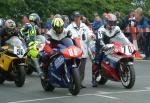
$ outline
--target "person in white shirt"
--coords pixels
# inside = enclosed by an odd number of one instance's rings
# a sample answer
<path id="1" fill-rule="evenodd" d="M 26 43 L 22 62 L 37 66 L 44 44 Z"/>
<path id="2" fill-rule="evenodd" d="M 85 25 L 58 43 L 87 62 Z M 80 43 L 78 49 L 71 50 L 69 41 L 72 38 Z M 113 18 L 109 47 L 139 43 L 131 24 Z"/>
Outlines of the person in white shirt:
<path id="1" fill-rule="evenodd" d="M 80 40 L 81 48 L 83 52 L 82 58 L 81 60 L 81 64 L 79 70 L 80 68 L 81 83 L 84 79 L 84 75 L 85 71 L 86 62 L 88 55 L 88 45 L 90 41 L 94 35 L 92 31 L 88 28 L 89 27 L 84 24 L 84 22 L 83 24 L 81 20 L 81 16 L 80 12 L 76 11 L 74 11 L 72 15 L 72 20 L 73 20 L 71 24 L 67 27 L 67 30 L 71 32 L 72 36 L 72 38 L 78 38 Z M 81 85 L 81 88 L 86 88 L 85 86 Z"/>

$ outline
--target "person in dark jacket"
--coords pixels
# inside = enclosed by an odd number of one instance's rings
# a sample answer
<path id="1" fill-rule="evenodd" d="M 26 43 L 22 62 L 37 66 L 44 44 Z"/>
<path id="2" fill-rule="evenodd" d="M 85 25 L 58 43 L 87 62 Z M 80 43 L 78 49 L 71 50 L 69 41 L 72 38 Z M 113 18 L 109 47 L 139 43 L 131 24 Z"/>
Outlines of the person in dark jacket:
<path id="1" fill-rule="evenodd" d="M 148 19 L 143 15 L 143 11 L 142 8 L 137 8 L 135 11 L 135 16 L 137 28 L 138 28 L 139 32 L 137 36 L 138 45 L 141 52 L 145 54 L 146 56 L 145 60 L 149 55 L 149 47 L 147 47 L 147 43 L 149 40 L 148 33 L 145 31 L 148 26 Z"/>
<path id="2" fill-rule="evenodd" d="M 94 14 L 95 18 L 93 22 L 92 28 L 95 33 L 103 24 L 102 20 L 98 14 L 99 13 L 96 13 Z"/>

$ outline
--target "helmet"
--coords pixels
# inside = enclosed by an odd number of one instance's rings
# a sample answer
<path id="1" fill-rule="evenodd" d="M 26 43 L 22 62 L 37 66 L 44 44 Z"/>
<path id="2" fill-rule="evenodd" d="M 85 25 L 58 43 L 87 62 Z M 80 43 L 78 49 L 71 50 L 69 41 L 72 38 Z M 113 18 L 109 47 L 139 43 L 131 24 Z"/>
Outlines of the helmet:
<path id="1" fill-rule="evenodd" d="M 38 35 L 37 34 L 36 39 L 39 43 L 45 43 L 46 42 L 46 38 L 42 35 Z"/>
<path id="2" fill-rule="evenodd" d="M 38 43 L 36 47 L 37 47 L 39 51 L 42 51 L 44 49 L 46 41 L 46 38 L 42 35 L 37 35 L 36 39 Z"/>
<path id="3" fill-rule="evenodd" d="M 63 17 L 59 14 L 57 14 L 53 17 L 56 18 L 61 18 Z"/>
<path id="4" fill-rule="evenodd" d="M 31 22 L 35 22 L 33 23 L 38 24 L 40 22 L 40 18 L 38 14 L 34 13 L 33 13 L 29 15 L 29 21 Z"/>
<path id="5" fill-rule="evenodd" d="M 57 33 L 55 34 L 61 34 L 63 31 L 64 25 L 64 21 L 60 18 L 54 18 L 52 22 L 52 26 L 53 30 Z"/>
<path id="6" fill-rule="evenodd" d="M 9 30 L 12 30 L 16 28 L 16 24 L 13 20 L 9 19 L 7 20 L 6 20 L 5 24 L 5 28 Z"/>
<path id="7" fill-rule="evenodd" d="M 117 17 L 113 14 L 109 13 L 106 17 L 106 23 L 107 21 L 106 26 L 110 29 L 112 29 L 115 25 L 116 27 Z"/>
<path id="8" fill-rule="evenodd" d="M 0 18 L 0 28 L 3 28 L 5 24 L 5 20 L 2 18 Z"/>

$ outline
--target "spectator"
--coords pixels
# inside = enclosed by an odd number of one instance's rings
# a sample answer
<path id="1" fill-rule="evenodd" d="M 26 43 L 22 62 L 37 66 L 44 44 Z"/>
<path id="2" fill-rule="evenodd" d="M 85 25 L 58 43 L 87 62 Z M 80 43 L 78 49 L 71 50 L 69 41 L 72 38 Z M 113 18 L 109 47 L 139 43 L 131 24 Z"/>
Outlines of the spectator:
<path id="1" fill-rule="evenodd" d="M 93 26 L 92 27 L 94 32 L 96 32 L 103 24 L 102 20 L 98 14 L 99 13 L 96 13 L 94 14 L 95 18 L 93 22 Z"/>
<path id="2" fill-rule="evenodd" d="M 90 26 L 90 21 L 88 20 L 89 19 L 84 16 L 81 17 L 82 22 L 86 24 L 88 26 Z"/>
<path id="3" fill-rule="evenodd" d="M 146 54 L 146 58 L 144 59 L 150 59 L 150 31 L 149 30 L 146 36 L 146 43 L 145 48 L 147 48 L 147 51 L 144 53 Z M 150 29 L 150 10 L 148 12 L 148 28 Z"/>
<path id="4" fill-rule="evenodd" d="M 70 22 L 69 17 L 66 15 L 62 15 L 62 18 L 64 22 L 64 28 L 67 28 Z"/>
<path id="5" fill-rule="evenodd" d="M 51 24 L 54 17 L 53 15 L 49 15 L 51 16 L 47 19 L 46 27 L 49 31 L 51 28 Z"/>
<path id="6" fill-rule="evenodd" d="M 113 14 L 116 15 L 117 19 L 117 26 L 120 26 L 118 27 L 123 28 L 123 22 L 122 24 L 123 18 L 121 16 L 120 12 L 117 11 Z"/>
<path id="7" fill-rule="evenodd" d="M 135 15 L 135 11 L 134 10 L 130 10 L 132 11 L 128 14 L 130 15 L 128 15 L 124 18 L 122 22 L 122 26 L 121 27 L 120 26 L 121 30 L 125 30 L 125 33 L 126 37 L 131 41 L 129 42 L 133 42 L 132 39 L 133 41 L 131 32 L 126 31 L 126 28 L 129 27 L 135 27 L 136 25 Z"/>
<path id="8" fill-rule="evenodd" d="M 85 71 L 86 62 L 88 57 L 88 45 L 91 40 L 92 37 L 94 36 L 92 31 L 83 23 L 82 23 L 81 19 L 81 15 L 80 12 L 76 11 L 74 11 L 72 15 L 72 20 L 73 20 L 69 26 L 68 25 L 67 30 L 71 32 L 72 33 L 72 37 L 73 39 L 76 38 L 80 40 L 81 48 L 83 52 L 83 54 L 81 58 L 81 63 L 79 68 L 81 80 L 81 88 L 85 88 L 86 87 L 82 84 L 84 79 Z"/>
<path id="9" fill-rule="evenodd" d="M 146 44 L 148 43 L 146 42 L 150 39 L 146 36 L 149 36 L 146 34 L 148 33 L 143 30 L 146 29 L 148 26 L 148 20 L 143 14 L 143 12 L 142 7 L 141 9 L 140 7 L 136 9 L 135 12 L 135 18 L 137 23 L 137 27 L 139 30 L 139 34 L 138 32 L 137 39 L 139 48 L 143 54 L 144 53 L 146 55 L 146 59 L 145 57 L 146 60 L 149 55 L 148 51 L 149 53 L 149 51 Z"/>
<path id="10" fill-rule="evenodd" d="M 24 24 L 29 23 L 28 17 L 23 15 L 21 15 L 21 19 L 23 23 Z"/>
<path id="11" fill-rule="evenodd" d="M 108 13 L 103 13 L 102 18 L 103 25 L 106 25 L 108 23 L 106 22 L 107 20 L 106 21 Z"/>

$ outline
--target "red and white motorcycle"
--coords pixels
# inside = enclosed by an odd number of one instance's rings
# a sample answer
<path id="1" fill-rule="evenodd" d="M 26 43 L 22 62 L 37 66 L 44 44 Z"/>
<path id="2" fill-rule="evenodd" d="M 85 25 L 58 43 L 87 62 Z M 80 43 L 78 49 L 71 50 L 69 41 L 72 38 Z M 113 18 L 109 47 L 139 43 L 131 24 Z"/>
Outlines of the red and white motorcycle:
<path id="1" fill-rule="evenodd" d="M 111 44 L 107 44 L 107 47 L 111 48 L 109 50 L 105 50 L 101 51 L 103 55 L 102 57 L 102 61 L 99 62 L 100 66 L 101 69 L 98 69 L 97 71 L 96 64 L 93 63 L 92 68 L 94 71 L 95 69 L 95 74 L 96 80 L 99 85 L 103 85 L 108 81 L 106 80 L 121 81 L 122 85 L 126 88 L 132 88 L 134 86 L 135 82 L 135 78 L 134 61 L 134 55 L 136 51 L 131 43 L 118 36 L 115 37 L 111 39 Z M 92 49 L 92 53 L 94 53 L 94 45 Z"/>

